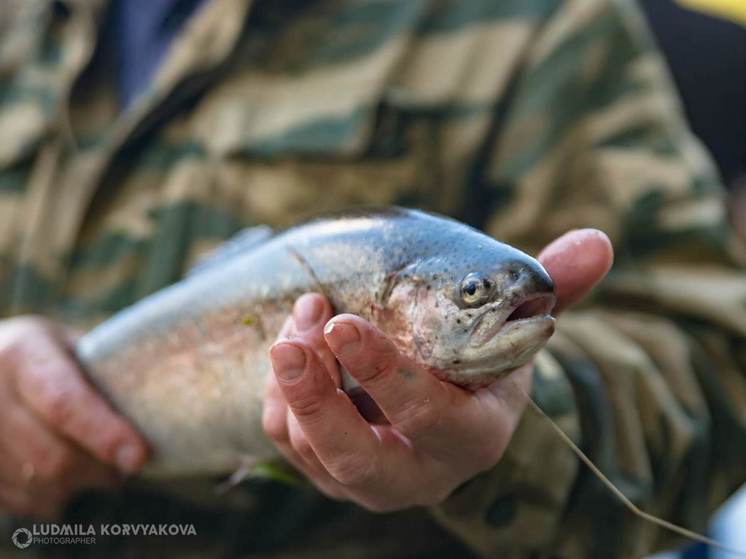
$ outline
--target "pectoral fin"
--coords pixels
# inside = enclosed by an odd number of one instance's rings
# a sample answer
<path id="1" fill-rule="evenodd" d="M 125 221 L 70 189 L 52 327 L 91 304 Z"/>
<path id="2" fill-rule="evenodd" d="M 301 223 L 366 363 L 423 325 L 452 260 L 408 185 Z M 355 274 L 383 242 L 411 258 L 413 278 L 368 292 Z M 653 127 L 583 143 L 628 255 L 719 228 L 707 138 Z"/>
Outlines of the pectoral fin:
<path id="1" fill-rule="evenodd" d="M 288 464 L 278 461 L 260 461 L 250 456 L 242 456 L 237 470 L 224 481 L 217 486 L 215 491 L 219 495 L 223 495 L 247 479 L 269 479 L 287 485 L 303 485 L 307 483 L 305 479 L 299 476 Z"/>
<path id="2" fill-rule="evenodd" d="M 224 481 L 216 487 L 216 493 L 219 495 L 223 495 L 252 475 L 258 463 L 255 458 L 248 456 L 242 456 L 238 468 Z"/>

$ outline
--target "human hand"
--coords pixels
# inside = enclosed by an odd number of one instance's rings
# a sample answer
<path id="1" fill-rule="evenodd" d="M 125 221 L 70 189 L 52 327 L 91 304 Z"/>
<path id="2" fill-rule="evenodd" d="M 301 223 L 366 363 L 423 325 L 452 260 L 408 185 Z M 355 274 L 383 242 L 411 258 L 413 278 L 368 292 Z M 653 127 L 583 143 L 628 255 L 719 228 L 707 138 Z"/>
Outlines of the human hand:
<path id="1" fill-rule="evenodd" d="M 333 316 L 328 302 L 319 295 L 308 294 L 300 298 L 279 339 L 269 351 L 275 375 L 268 382 L 262 426 L 283 455 L 322 492 L 332 498 L 352 501 L 372 511 L 392 511 L 414 506 L 430 506 L 442 502 L 458 485 L 498 463 L 521 417 L 531 385 L 532 367 L 531 363 L 473 393 L 438 379 L 409 361 L 382 332 L 355 315 Z M 575 303 L 606 275 L 613 258 L 611 245 L 606 235 L 592 229 L 569 232 L 548 246 L 538 257 L 554 280 L 558 301 L 555 313 Z M 340 391 L 337 361 L 357 380 L 381 410 L 388 423 L 371 423 L 365 420 L 346 393 Z"/>
<path id="2" fill-rule="evenodd" d="M 129 474 L 137 472 L 145 461 L 146 449 L 138 434 L 114 412 L 83 378 L 70 352 L 69 342 L 61 328 L 44 319 L 35 317 L 22 317 L 0 321 L 0 458 L 0 509 L 19 516 L 55 518 L 73 494 L 85 488 L 114 486 L 120 479 L 120 473 Z"/>

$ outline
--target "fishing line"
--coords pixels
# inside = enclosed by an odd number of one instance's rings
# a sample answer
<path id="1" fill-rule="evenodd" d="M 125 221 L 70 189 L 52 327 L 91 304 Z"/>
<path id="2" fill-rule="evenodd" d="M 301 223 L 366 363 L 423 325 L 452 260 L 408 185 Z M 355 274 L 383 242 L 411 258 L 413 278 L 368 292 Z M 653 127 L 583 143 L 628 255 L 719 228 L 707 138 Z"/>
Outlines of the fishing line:
<path id="1" fill-rule="evenodd" d="M 627 509 L 640 518 L 667 530 L 692 540 L 703 543 L 733 555 L 746 558 L 746 551 L 731 548 L 703 535 L 655 516 L 642 510 L 626 497 L 590 459 L 556 423 L 541 409 L 523 388 L 514 383 L 516 387 L 526 396 L 531 408 L 541 417 L 547 421 L 565 443 L 602 483 L 624 504 Z"/>

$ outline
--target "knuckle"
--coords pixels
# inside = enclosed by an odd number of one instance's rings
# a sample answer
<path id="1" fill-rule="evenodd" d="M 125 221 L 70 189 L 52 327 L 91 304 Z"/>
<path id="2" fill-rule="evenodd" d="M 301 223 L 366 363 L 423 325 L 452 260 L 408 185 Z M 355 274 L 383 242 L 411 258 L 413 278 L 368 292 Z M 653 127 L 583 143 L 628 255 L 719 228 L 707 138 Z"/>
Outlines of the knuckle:
<path id="1" fill-rule="evenodd" d="M 387 353 L 376 354 L 371 362 L 368 362 L 363 368 L 363 373 L 364 377 L 362 380 L 368 384 L 378 384 L 384 382 L 389 378 L 394 365 L 394 356 Z"/>
<path id="2" fill-rule="evenodd" d="M 338 459 L 332 464 L 328 468 L 332 476 L 342 485 L 352 487 L 369 485 L 379 477 L 380 467 L 378 461 L 362 455 L 349 455 Z"/>
<path id="3" fill-rule="evenodd" d="M 390 338 L 383 332 L 375 328 L 370 334 L 367 345 L 372 350 L 379 354 L 387 356 L 389 358 L 395 358 L 398 353 L 396 347 Z"/>
<path id="4" fill-rule="evenodd" d="M 299 394 L 289 402 L 293 413 L 300 422 L 307 423 L 319 420 L 322 414 L 323 407 L 321 400 L 315 392 Z"/>
<path id="5" fill-rule="evenodd" d="M 45 381 L 38 384 L 40 389 L 37 395 L 40 410 L 46 419 L 56 425 L 65 426 L 69 425 L 74 416 L 75 409 L 72 395 L 68 389 L 56 383 Z"/>

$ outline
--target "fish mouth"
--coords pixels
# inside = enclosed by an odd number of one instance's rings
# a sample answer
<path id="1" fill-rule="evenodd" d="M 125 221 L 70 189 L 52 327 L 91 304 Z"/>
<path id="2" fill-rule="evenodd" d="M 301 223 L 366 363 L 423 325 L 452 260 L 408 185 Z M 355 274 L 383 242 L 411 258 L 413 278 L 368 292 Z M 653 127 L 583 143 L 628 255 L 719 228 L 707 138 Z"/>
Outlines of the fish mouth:
<path id="1" fill-rule="evenodd" d="M 498 337 L 505 336 L 518 329 L 540 329 L 554 323 L 554 319 L 550 314 L 556 303 L 556 297 L 552 294 L 528 295 L 513 305 L 504 307 L 499 303 L 492 305 L 477 317 L 472 327 L 472 332 L 469 346 L 476 349 L 481 347 Z"/>
<path id="2" fill-rule="evenodd" d="M 550 314 L 556 303 L 556 297 L 552 294 L 545 293 L 530 295 L 509 306 L 497 303 L 486 309 L 474 321 L 469 342 L 460 352 L 458 360 L 452 360 L 448 366 L 433 372 L 440 378 L 457 384 L 463 387 L 475 390 L 488 385 L 529 362 L 551 336 L 554 331 L 555 320 Z"/>

